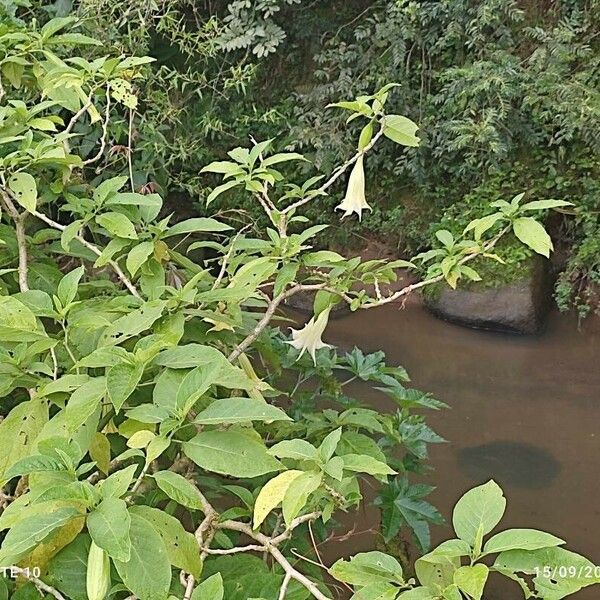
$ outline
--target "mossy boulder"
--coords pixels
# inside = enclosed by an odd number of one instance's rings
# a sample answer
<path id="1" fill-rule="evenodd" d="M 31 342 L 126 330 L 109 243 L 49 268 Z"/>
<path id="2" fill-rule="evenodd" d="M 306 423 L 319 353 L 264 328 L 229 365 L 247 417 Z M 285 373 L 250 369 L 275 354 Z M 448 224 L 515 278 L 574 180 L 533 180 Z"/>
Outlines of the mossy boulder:
<path id="1" fill-rule="evenodd" d="M 548 261 L 536 255 L 526 260 L 520 269 L 513 273 L 514 281 L 504 282 L 492 287 L 484 281 L 454 290 L 445 285 L 437 285 L 425 295 L 425 304 L 433 314 L 447 321 L 473 328 L 520 334 L 536 334 L 543 328 L 551 301 L 551 280 Z"/>

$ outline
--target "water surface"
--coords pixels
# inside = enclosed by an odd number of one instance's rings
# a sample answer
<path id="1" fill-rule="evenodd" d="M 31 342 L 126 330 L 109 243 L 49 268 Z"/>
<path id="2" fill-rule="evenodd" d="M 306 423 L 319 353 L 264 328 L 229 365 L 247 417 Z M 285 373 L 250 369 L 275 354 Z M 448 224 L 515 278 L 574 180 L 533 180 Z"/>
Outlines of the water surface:
<path id="1" fill-rule="evenodd" d="M 545 529 L 566 540 L 569 548 L 600 564 L 600 478 L 597 464 L 600 457 L 600 320 L 591 320 L 578 331 L 576 319 L 551 313 L 546 330 L 539 336 L 515 336 L 467 329 L 438 320 L 419 305 L 410 305 L 402 310 L 392 306 L 351 314 L 331 322 L 324 338 L 344 350 L 356 345 L 367 351 L 385 350 L 389 364 L 401 364 L 409 371 L 414 386 L 432 393 L 452 407 L 448 410 L 428 412 L 427 421 L 448 443 L 431 446 L 431 463 L 436 470 L 429 479 L 437 488 L 430 498 L 448 520 L 453 504 L 466 490 L 493 477 L 501 484 L 508 499 L 508 508 L 501 526 Z M 336 548 L 328 548 L 327 553 L 334 556 L 373 548 L 373 534 L 367 531 L 377 525 L 377 509 L 367 508 L 349 523 L 356 532 Z M 486 595 L 486 600 L 515 600 L 523 597 L 517 587 L 495 584 Z M 356 389 L 376 408 L 394 409 L 385 397 L 361 387 Z M 599 585 L 572 596 L 578 600 L 599 600 L 600 589 Z M 434 544 L 452 536 L 449 528 L 435 527 L 433 533 Z"/>

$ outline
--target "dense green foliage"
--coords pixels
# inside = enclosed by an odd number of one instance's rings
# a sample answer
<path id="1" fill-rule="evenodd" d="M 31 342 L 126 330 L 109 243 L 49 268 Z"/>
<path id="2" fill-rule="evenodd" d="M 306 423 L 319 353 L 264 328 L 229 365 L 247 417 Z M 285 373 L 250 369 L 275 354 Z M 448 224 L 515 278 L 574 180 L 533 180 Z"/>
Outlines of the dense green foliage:
<path id="1" fill-rule="evenodd" d="M 576 206 L 550 225 L 567 259 L 557 284 L 557 300 L 562 309 L 577 306 L 583 315 L 594 305 L 600 269 L 598 182 L 599 176 L 600 71 L 599 0 L 565 0 L 549 3 L 520 0 L 449 0 L 430 2 L 403 0 L 304 3 L 288 0 L 213 2 L 202 9 L 188 0 L 148 3 L 134 9 L 119 1 L 81 0 L 54 4 L 55 10 L 87 17 L 86 29 L 116 51 L 143 52 L 157 58 L 139 89 L 145 111 L 133 118 L 136 141 L 134 160 L 136 187 L 169 191 L 174 202 L 201 211 L 207 182 L 197 176 L 200 166 L 253 135 L 263 139 L 278 135 L 281 147 L 302 152 L 322 169 L 332 169 L 350 150 L 342 118 L 334 112 L 323 113 L 321 107 L 342 97 L 359 95 L 395 80 L 403 84 L 393 95 L 392 108 L 420 123 L 422 142 L 418 151 L 409 153 L 395 147 L 383 148 L 370 158 L 367 168 L 377 182 L 370 187 L 371 219 L 363 223 L 331 221 L 335 195 L 311 209 L 309 217 L 334 224 L 328 243 L 361 246 L 366 239 L 380 238 L 404 254 L 426 248 L 432 231 L 449 225 L 440 221 L 451 216 L 458 231 L 481 213 L 490 202 L 527 188 L 535 198 L 568 200 Z M 235 213 L 241 221 L 265 227 L 264 215 L 239 195 L 227 195 L 218 206 Z M 127 121 L 113 123 L 111 165 L 125 170 Z M 526 261 L 512 242 L 500 251 L 517 276 Z M 489 284 L 499 283 L 492 271 Z"/>
<path id="2" fill-rule="evenodd" d="M 479 561 L 485 554 L 499 554 L 493 569 L 516 579 L 518 573 L 533 574 L 537 597 L 559 599 L 599 580 L 592 562 L 560 548 L 564 541 L 536 530 L 508 530 L 482 542 L 504 513 L 504 497 L 493 481 L 468 493 L 457 503 L 452 524 L 459 539 L 423 556 L 414 567 L 419 581 L 404 578 L 402 565 L 388 553 L 369 553 L 326 567 L 315 544 L 334 531 L 340 512 L 359 509 L 368 479 L 378 481 L 384 544 L 409 527 L 422 552 L 430 546 L 428 522 L 441 523 L 441 515 L 424 499 L 431 489 L 415 482 L 430 444 L 443 441 L 426 424 L 421 411 L 445 408 L 428 394 L 408 388 L 406 371 L 386 364 L 382 353 L 366 355 L 356 349 L 342 357 L 322 340 L 330 313 L 339 302 L 361 311 L 399 300 L 416 289 L 442 282 L 452 285 L 481 278 L 469 262 L 500 259 L 493 250 L 509 233 L 532 251 L 549 257 L 552 245 L 538 212 L 571 206 L 563 200 L 524 200 L 524 194 L 490 203 L 490 214 L 470 221 L 462 231 L 437 230 L 435 246 L 408 261 L 360 260 L 310 246 L 327 224 L 311 224 L 303 212 L 317 204 L 349 173 L 345 196 L 335 208 L 351 219 L 367 210 L 365 163 L 377 147 L 418 148 L 417 124 L 389 109 L 396 84 L 332 105 L 361 127 L 357 145 L 337 168 L 311 174 L 300 184 L 284 175 L 288 166 L 310 162 L 298 152 L 276 152 L 272 139 L 236 147 L 201 170 L 222 180 L 205 198 L 210 206 L 226 193 L 238 192 L 261 211 L 268 226 L 261 236 L 222 215 L 186 218 L 170 212 L 150 180 L 140 186 L 145 156 L 156 133 L 135 134 L 135 123 L 145 124 L 146 110 L 138 91 L 149 92 L 149 58 L 110 55 L 97 39 L 81 33 L 76 17 L 33 19 L 29 11 L 6 3 L 0 33 L 2 100 L 0 107 L 0 204 L 2 208 L 0 294 L 0 597 L 21 600 L 46 595 L 60 600 L 271 599 L 330 598 L 337 588 L 327 574 L 354 588 L 353 598 L 481 599 L 489 568 Z M 277 3 L 263 1 L 261 10 L 248 15 L 243 2 L 233 4 L 220 39 L 224 47 L 243 43 L 260 58 L 282 37 L 270 20 Z M 272 324 L 281 303 L 299 293 L 314 293 L 314 317 L 288 337 Z M 387 414 L 373 410 L 345 390 L 357 380 L 383 391 L 398 407 Z M 393 292 L 386 289 L 400 267 L 421 270 L 423 279 Z M 270 34 L 235 43 L 235 32 L 249 30 L 250 18 Z M 211 73 L 210 54 L 193 76 Z M 158 124 L 161 112 L 152 104 L 147 122 Z M 579 574 L 553 572 L 567 561 Z M 112 141 L 123 135 L 119 150 Z"/>

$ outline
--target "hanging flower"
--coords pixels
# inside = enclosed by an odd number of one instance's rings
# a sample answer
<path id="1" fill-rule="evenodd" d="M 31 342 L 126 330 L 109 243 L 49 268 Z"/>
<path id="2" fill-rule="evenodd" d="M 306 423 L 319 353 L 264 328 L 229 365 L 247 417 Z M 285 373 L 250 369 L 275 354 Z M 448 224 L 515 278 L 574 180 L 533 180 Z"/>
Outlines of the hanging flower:
<path id="1" fill-rule="evenodd" d="M 308 351 L 316 365 L 316 359 L 315 354 L 318 349 L 331 346 L 320 339 L 327 325 L 330 309 L 328 308 L 320 313 L 317 318 L 313 317 L 302 329 L 298 330 L 291 329 L 293 341 L 285 342 L 300 350 L 299 359 L 306 350 Z"/>
<path id="2" fill-rule="evenodd" d="M 365 196 L 364 154 L 361 154 L 356 161 L 349 178 L 348 186 L 344 200 L 337 206 L 335 210 L 344 210 L 343 218 L 353 213 L 357 214 L 360 222 L 362 215 L 362 211 L 366 209 L 371 211 L 371 207 L 367 204 Z"/>

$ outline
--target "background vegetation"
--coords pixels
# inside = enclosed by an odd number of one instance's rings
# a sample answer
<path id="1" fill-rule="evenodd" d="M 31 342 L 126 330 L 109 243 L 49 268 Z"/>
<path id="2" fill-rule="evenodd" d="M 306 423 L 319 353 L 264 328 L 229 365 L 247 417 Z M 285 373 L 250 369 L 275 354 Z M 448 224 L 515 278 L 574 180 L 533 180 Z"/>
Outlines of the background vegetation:
<path id="1" fill-rule="evenodd" d="M 559 275 L 555 296 L 561 309 L 577 306 L 583 316 L 595 305 L 600 274 L 599 219 L 600 73 L 599 0 L 526 1 L 478 0 L 344 2 L 285 0 L 191 2 L 184 0 L 167 0 L 135 6 L 113 0 L 59 0 L 52 5 L 33 3 L 34 12 L 82 15 L 89 31 L 116 52 L 141 51 L 156 58 L 138 92 L 145 111 L 134 118 L 136 185 L 165 190 L 179 210 L 201 211 L 208 181 L 197 176 L 201 166 L 252 135 L 261 140 L 277 136 L 278 147 L 301 151 L 320 168 L 329 169 L 350 151 L 342 114 L 320 110 L 329 102 L 370 91 L 392 80 L 403 84 L 393 95 L 391 107 L 419 123 L 422 141 L 417 153 L 389 147 L 370 157 L 366 168 L 372 182 L 369 200 L 374 212 L 364 224 L 337 223 L 327 242 L 359 247 L 371 240 L 382 240 L 402 255 L 426 247 L 432 230 L 443 227 L 458 231 L 492 201 L 524 188 L 532 199 L 556 198 L 573 202 L 576 208 L 550 222 L 552 235 L 560 244 L 554 265 Z M 240 220 L 265 225 L 262 214 L 233 194 L 220 200 L 221 210 L 235 210 Z M 124 152 L 127 122 L 112 124 L 110 166 L 125 169 Z M 501 251 L 516 278 L 529 258 L 509 242 Z M 329 221 L 338 198 L 333 196 L 320 203 L 310 216 Z M 496 277 L 492 271 L 488 282 L 494 286 Z"/>

